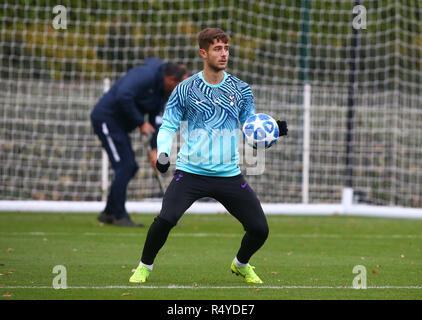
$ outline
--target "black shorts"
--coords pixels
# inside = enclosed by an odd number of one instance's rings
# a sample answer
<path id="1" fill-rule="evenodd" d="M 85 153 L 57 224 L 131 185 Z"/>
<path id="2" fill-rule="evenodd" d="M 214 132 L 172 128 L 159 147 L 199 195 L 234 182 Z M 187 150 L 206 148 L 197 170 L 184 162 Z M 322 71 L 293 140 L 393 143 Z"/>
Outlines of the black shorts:
<path id="1" fill-rule="evenodd" d="M 261 230 L 268 229 L 267 221 L 259 200 L 251 187 L 250 187 L 242 174 L 231 177 L 218 177 L 198 175 L 178 170 L 176 170 L 173 178 L 165 193 L 163 200 L 162 208 L 159 216 L 174 225 L 176 225 L 178 221 L 187 209 L 197 200 L 201 198 L 208 197 L 213 198 L 222 204 L 227 210 L 232 215 L 241 222 L 246 231 Z"/>

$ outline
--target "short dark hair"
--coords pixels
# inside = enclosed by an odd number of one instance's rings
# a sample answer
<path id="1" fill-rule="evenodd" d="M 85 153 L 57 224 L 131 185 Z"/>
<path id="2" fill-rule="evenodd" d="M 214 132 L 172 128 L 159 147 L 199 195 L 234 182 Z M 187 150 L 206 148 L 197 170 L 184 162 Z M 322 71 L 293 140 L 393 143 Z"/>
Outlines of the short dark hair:
<path id="1" fill-rule="evenodd" d="M 189 74 L 187 67 L 182 63 L 166 63 L 165 66 L 164 71 L 164 75 L 167 76 L 174 76 L 176 81 L 181 81 L 184 76 Z"/>
<path id="2" fill-rule="evenodd" d="M 219 40 L 223 42 L 224 43 L 228 43 L 230 40 L 230 36 L 221 29 L 219 28 L 206 28 L 199 33 L 197 38 L 198 40 L 199 48 L 201 49 L 205 49 L 207 50 L 211 44 L 213 44 L 214 40 Z"/>

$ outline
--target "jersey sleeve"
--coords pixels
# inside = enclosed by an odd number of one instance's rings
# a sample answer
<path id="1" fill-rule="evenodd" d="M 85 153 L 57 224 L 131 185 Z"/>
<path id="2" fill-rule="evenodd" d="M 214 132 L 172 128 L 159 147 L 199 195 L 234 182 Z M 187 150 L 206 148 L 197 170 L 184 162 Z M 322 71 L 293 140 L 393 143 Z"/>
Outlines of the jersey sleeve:
<path id="1" fill-rule="evenodd" d="M 239 116 L 239 120 L 242 127 L 247 118 L 254 114 L 255 114 L 255 110 L 254 97 L 251 89 L 249 85 L 245 85 L 241 90 L 242 96 L 242 103 Z"/>
<path id="2" fill-rule="evenodd" d="M 157 149 L 158 155 L 162 153 L 167 153 L 170 157 L 170 153 L 174 137 L 176 133 L 179 128 L 181 120 L 182 120 L 185 108 L 186 90 L 185 86 L 179 84 L 173 91 L 170 97 L 163 114 L 162 123 L 158 133 L 157 140 Z"/>

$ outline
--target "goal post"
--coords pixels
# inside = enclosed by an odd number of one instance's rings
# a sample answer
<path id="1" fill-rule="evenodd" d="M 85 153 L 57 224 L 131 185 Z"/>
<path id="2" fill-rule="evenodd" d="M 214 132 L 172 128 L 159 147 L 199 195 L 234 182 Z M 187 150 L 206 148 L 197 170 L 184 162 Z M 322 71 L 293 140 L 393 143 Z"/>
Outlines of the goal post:
<path id="1" fill-rule="evenodd" d="M 290 134 L 266 151 L 264 174 L 246 176 L 269 214 L 360 214 L 364 212 L 414 217 L 422 212 L 422 71 L 422 7 L 419 0 L 381 0 L 351 1 L 347 0 L 259 1 L 213 1 L 171 0 L 143 1 L 106 0 L 93 3 L 70 0 L 55 10 L 52 3 L 33 0 L 17 0 L 0 3 L 0 211 L 27 210 L 87 212 L 100 212 L 106 198 L 112 173 L 106 155 L 92 129 L 89 114 L 101 96 L 123 74 L 152 55 L 166 61 L 185 63 L 192 74 L 202 70 L 202 61 L 197 54 L 196 36 L 200 30 L 211 25 L 221 27 L 231 35 L 228 72 L 250 84 L 255 98 L 256 111 L 287 121 Z M 139 170 L 128 187 L 128 210 L 132 212 L 156 211 L 162 194 L 160 184 L 148 162 L 147 139 L 134 130 L 131 135 Z M 195 210 L 207 212 L 214 204 L 216 213 L 221 209 L 216 202 L 195 204 Z M 166 186 L 171 182 L 172 174 L 162 175 L 162 183 Z M 246 173 L 244 150 L 241 146 L 241 169 Z M 353 117 L 348 117 L 351 93 L 353 97 Z M 350 84 L 353 77 L 353 93 Z"/>
<path id="2" fill-rule="evenodd" d="M 302 189 L 302 204 L 309 204 L 309 181 L 310 159 L 310 151 L 311 129 L 311 117 L 310 113 L 311 103 L 311 85 L 307 83 L 304 85 L 303 100 L 303 158 Z"/>

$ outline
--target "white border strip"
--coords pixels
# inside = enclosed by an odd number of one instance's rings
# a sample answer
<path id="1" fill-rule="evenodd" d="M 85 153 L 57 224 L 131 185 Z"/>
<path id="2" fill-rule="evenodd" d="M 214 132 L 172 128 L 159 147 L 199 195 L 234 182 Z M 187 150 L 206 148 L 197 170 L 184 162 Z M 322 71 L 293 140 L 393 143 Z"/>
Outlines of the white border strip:
<path id="1" fill-rule="evenodd" d="M 262 206 L 265 213 L 269 215 L 312 215 L 321 216 L 344 215 L 375 217 L 400 218 L 409 218 L 422 219 L 422 208 L 411 208 L 382 206 L 360 205 L 355 204 L 346 206 L 341 204 L 291 204 L 269 203 L 263 203 Z M 0 200 L 0 212 L 49 212 L 72 213 L 100 213 L 104 208 L 105 202 L 86 202 L 64 201 L 38 201 Z M 132 213 L 158 214 L 161 209 L 161 199 L 152 199 L 151 201 L 131 202 L 126 203 L 127 210 Z M 219 202 L 195 202 L 187 211 L 188 213 L 203 214 L 210 214 L 227 213 L 227 211 Z"/>

